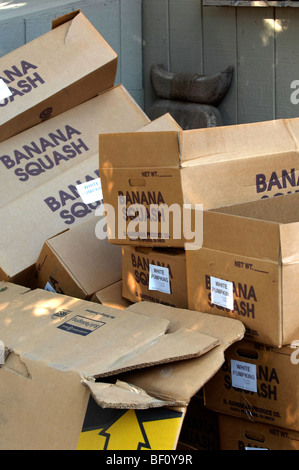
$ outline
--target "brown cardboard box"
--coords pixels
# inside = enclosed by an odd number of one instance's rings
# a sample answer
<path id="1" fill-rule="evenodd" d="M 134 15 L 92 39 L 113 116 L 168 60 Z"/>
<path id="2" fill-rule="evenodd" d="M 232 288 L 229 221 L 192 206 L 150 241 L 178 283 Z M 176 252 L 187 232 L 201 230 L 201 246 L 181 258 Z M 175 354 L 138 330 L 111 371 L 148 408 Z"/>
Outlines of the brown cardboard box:
<path id="1" fill-rule="evenodd" d="M 132 302 L 126 299 L 122 295 L 122 280 L 121 280 L 95 293 L 91 300 L 93 302 L 112 307 L 117 308 L 124 309 L 130 306 Z"/>
<path id="2" fill-rule="evenodd" d="M 107 132 L 118 129 L 126 130 L 135 128 L 135 119 L 139 127 L 149 122 L 144 113 L 134 101 L 123 85 L 118 85 L 81 104 L 76 107 L 37 125 L 10 138 L 0 144 L 0 207 L 14 200 L 30 190 L 41 185 L 73 166 L 91 156 L 98 153 L 98 133 L 103 131 Z"/>
<path id="3" fill-rule="evenodd" d="M 298 304 L 299 300 L 298 278 L 299 266 L 299 244 L 298 235 L 299 219 L 297 210 L 299 198 L 299 193 L 267 199 L 224 208 L 218 211 L 208 211 L 203 214 L 203 246 L 198 250 L 191 250 L 186 253 L 187 267 L 188 301 L 189 308 L 206 312 L 240 319 L 246 327 L 246 338 L 269 345 L 278 346 L 286 345 L 299 338 Z"/>
<path id="4" fill-rule="evenodd" d="M 299 450 L 299 434 L 298 432 L 273 426 L 268 424 L 260 423 L 239 418 L 235 418 L 229 415 L 219 414 L 220 450 L 253 450 L 257 449 L 277 451 L 278 450 Z"/>
<path id="5" fill-rule="evenodd" d="M 242 340 L 228 348 L 225 353 L 225 362 L 222 367 L 204 387 L 205 404 L 209 409 L 251 421 L 265 423 L 269 425 L 299 431 L 299 396 L 298 383 L 299 371 L 297 358 L 298 354 L 297 350 L 289 346 L 277 348 L 246 340 Z"/>
<path id="6" fill-rule="evenodd" d="M 281 194 L 295 192 L 298 187 L 298 158 L 299 118 L 291 119 L 183 131 L 173 126 L 173 130 L 164 131 L 162 125 L 159 131 L 150 134 L 143 132 L 99 136 L 100 147 L 99 151 L 100 169 L 104 202 L 114 207 L 115 211 L 126 218 L 119 217 L 120 221 L 114 232 L 112 222 L 107 220 L 112 228 L 110 235 L 111 242 L 121 244 L 163 246 L 184 246 L 184 241 L 192 242 L 193 238 L 184 234 L 183 220 L 177 219 L 181 234 L 175 234 L 171 216 L 168 230 L 163 229 L 162 222 L 150 235 L 150 223 L 154 224 L 158 209 L 153 206 L 166 204 L 172 217 L 171 205 L 175 204 L 182 208 L 190 204 L 202 204 L 204 211 Z M 128 212 L 129 206 L 139 203 L 147 210 L 144 219 L 136 219 L 147 222 L 139 225 L 139 233 L 137 239 L 134 232 L 138 231 L 132 223 L 134 211 Z M 123 201 L 118 209 L 119 195 Z"/>
<path id="7" fill-rule="evenodd" d="M 164 249 L 145 247 L 140 247 L 122 246 L 122 289 L 123 296 L 133 302 L 145 300 L 156 302 L 175 307 L 188 308 L 187 291 L 186 264 L 186 259 L 184 250 L 180 249 Z"/>
<path id="8" fill-rule="evenodd" d="M 156 305 L 157 311 L 153 313 L 153 304 L 139 303 L 133 308 L 121 310 L 39 289 L 21 292 L 20 287 L 3 281 L 0 285 L 0 339 L 1 343 L 9 353 L 0 368 L 0 386 L 1 398 L 0 447 L 7 450 L 14 449 L 36 450 L 89 448 L 118 449 L 158 448 L 161 433 L 160 446 L 165 445 L 165 428 L 169 439 L 165 449 L 173 449 L 176 445 L 186 404 L 186 396 L 182 396 L 180 381 L 172 391 L 172 397 L 165 395 L 161 398 L 159 393 L 148 395 L 147 391 L 120 379 L 118 374 L 139 369 L 144 372 L 161 363 L 175 368 L 183 361 L 185 371 L 190 358 L 202 363 L 202 381 L 212 374 L 223 360 L 223 351 L 231 341 L 237 341 L 244 332 L 241 322 L 220 317 L 218 327 L 214 316 L 206 316 L 206 326 L 202 328 L 198 325 L 199 314 L 195 312 L 197 316 L 197 328 L 189 329 L 190 317 L 183 315 L 180 322 L 176 317 L 176 309 L 165 307 L 175 314 L 168 319 L 160 305 Z M 95 401 L 102 417 L 100 425 L 93 427 L 87 421 L 87 408 L 90 401 Z M 120 412 L 113 420 L 107 421 L 106 407 Z M 145 411 L 143 420 L 139 421 L 137 414 L 138 410 Z M 151 408 L 157 409 L 156 417 L 145 412 Z M 116 421 L 116 428 L 122 428 L 122 439 L 112 425 Z M 207 327 L 210 321 L 214 337 L 209 334 Z M 151 434 L 153 442 L 140 440 Z M 163 410 L 167 405 L 172 407 L 165 416 Z M 179 410 L 173 408 L 178 401 L 182 403 Z M 148 315 L 146 305 L 150 305 L 152 314 Z M 89 413 L 89 418 L 96 418 L 95 413 Z M 162 423 L 154 422 L 160 417 Z M 194 382 L 192 375 L 188 381 Z M 125 447 L 116 447 L 120 443 Z M 166 421 L 173 419 L 172 424 Z"/>
<path id="9" fill-rule="evenodd" d="M 56 292 L 83 299 L 89 300 L 96 292 L 121 280 L 122 273 L 121 252 L 121 247 L 113 245 L 109 243 L 108 239 L 101 240 L 96 237 L 96 230 L 97 218 L 92 218 L 85 222 L 63 232 L 47 240 L 44 244 L 35 266 L 30 284 L 31 288 L 53 289 Z"/>
<path id="10" fill-rule="evenodd" d="M 0 116 L 1 142 L 12 136 L 49 118 L 57 115 L 95 96 L 102 91 L 106 90 L 114 85 L 117 67 L 117 55 L 82 13 L 78 10 L 52 21 L 52 30 L 4 56 L 0 58 L 0 75 L 3 91 L 0 102 L 1 112 Z"/>
<path id="11" fill-rule="evenodd" d="M 192 397 L 192 398 L 187 408 L 179 439 L 179 445 L 189 445 L 191 449 L 211 451 L 220 450 L 218 418 L 219 414 L 205 407 L 202 396 L 196 395 Z"/>
<path id="12" fill-rule="evenodd" d="M 0 217 L 4 228 L 1 232 L 0 239 L 0 279 L 13 281 L 22 284 L 27 284 L 32 269 L 37 260 L 44 242 L 49 238 L 66 229 L 83 222 L 89 218 L 95 217 L 95 210 L 100 206 L 100 201 L 86 202 L 81 198 L 78 188 L 83 184 L 92 182 L 94 184 L 99 181 L 98 154 L 96 150 L 95 153 L 58 173 L 56 176 L 24 193 L 0 208 Z M 150 121 L 122 86 L 116 89 L 113 88 L 104 93 L 103 109 L 101 114 L 102 118 L 98 120 L 92 132 L 97 133 L 103 127 L 108 130 L 138 129 Z M 72 110 L 76 114 L 76 108 Z"/>
<path id="13" fill-rule="evenodd" d="M 218 346 L 196 359 L 187 359 L 180 362 L 160 365 L 151 367 L 146 370 L 128 372 L 121 375 L 120 379 L 144 391 L 151 396 L 170 400 L 173 406 L 183 406 L 189 404 L 191 398 L 201 390 L 204 384 L 208 382 L 221 367 L 224 361 L 224 351 L 233 343 L 242 339 L 245 331 L 244 326 L 240 321 L 180 308 L 144 301 L 132 304 L 127 310 L 142 313 L 153 318 L 164 318 L 170 322 L 168 332 L 175 335 L 183 328 L 187 328 L 191 331 L 199 332 L 215 338 Z"/>

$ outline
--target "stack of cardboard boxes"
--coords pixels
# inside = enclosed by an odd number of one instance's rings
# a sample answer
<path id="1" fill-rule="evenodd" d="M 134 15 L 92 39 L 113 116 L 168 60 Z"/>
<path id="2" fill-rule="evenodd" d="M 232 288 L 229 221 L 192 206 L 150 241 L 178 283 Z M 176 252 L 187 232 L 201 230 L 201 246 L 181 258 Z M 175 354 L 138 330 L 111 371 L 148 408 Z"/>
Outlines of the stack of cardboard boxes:
<path id="1" fill-rule="evenodd" d="M 144 137 L 158 130 L 167 133 L 180 127 L 168 116 L 152 123 L 122 85 L 114 86 L 118 57 L 79 10 L 55 20 L 51 31 L 0 59 L 1 136 L 0 153 L 1 177 L 0 295 L 0 448 L 7 449 L 103 449 L 109 450 L 136 449 L 168 450 L 177 448 L 181 429 L 190 400 L 219 369 L 224 362 L 224 350 L 244 337 L 244 325 L 238 320 L 212 316 L 187 310 L 186 260 L 183 245 L 167 254 L 172 278 L 172 291 L 179 291 L 171 302 L 158 303 L 136 301 L 135 295 L 122 295 L 122 277 L 132 276 L 122 260 L 122 246 L 108 242 L 106 228 L 110 229 L 102 203 L 103 198 L 99 164 L 99 135 L 131 133 Z M 138 267 L 147 268 L 143 257 L 158 265 L 161 252 L 149 246 L 130 255 Z M 132 160 L 125 156 L 118 162 L 126 168 Z M 113 181 L 108 191 L 116 191 Z M 147 274 L 140 271 L 141 282 Z M 139 301 L 145 296 L 139 291 Z"/>
<path id="2" fill-rule="evenodd" d="M 227 349 L 225 364 L 204 386 L 204 400 L 206 408 L 218 413 L 220 449 L 264 448 L 271 449 L 298 449 L 299 428 L 298 401 L 298 353 L 296 347 L 299 338 L 298 301 L 299 220 L 298 215 L 298 162 L 299 118 L 258 123 L 188 131 L 176 130 L 166 132 L 140 133 L 126 133 L 100 136 L 100 173 L 105 203 L 120 208 L 115 221 L 107 215 L 111 242 L 123 245 L 123 262 L 128 275 L 123 275 L 123 294 L 134 301 L 145 298 L 164 303 L 187 302 L 189 312 L 196 311 L 241 320 L 245 327 L 245 338 Z M 186 269 L 181 269 L 179 279 L 182 289 L 180 299 L 175 298 L 172 262 L 177 262 L 178 256 L 176 250 L 182 250 L 180 256 L 186 260 Z M 150 229 L 155 215 L 155 204 L 162 204 L 161 218 L 156 232 Z M 185 230 L 188 212 L 194 230 L 177 232 L 178 220 Z M 147 222 L 139 205 L 134 220 L 131 209 L 134 203 L 146 206 Z M 171 206 L 167 234 L 163 223 L 163 211 Z M 150 289 L 150 273 L 161 281 L 154 284 L 157 294 Z M 117 202 L 118 195 L 125 199 L 123 204 Z M 179 206 L 181 220 L 175 211 Z M 128 164 L 122 165 L 121 155 Z M 184 292 L 187 284 L 187 300 Z M 113 184 L 114 191 L 108 191 Z"/>
<path id="3" fill-rule="evenodd" d="M 0 59 L 1 134 L 0 213 L 2 228 L 0 238 L 0 443 L 6 449 L 172 449 L 199 450 L 263 448 L 272 449 L 298 449 L 299 430 L 297 342 L 299 338 L 297 271 L 299 251 L 297 202 L 299 119 L 183 131 L 169 114 L 151 122 L 123 87 L 114 85 L 117 63 L 116 54 L 79 10 L 54 21 L 52 31 Z"/>

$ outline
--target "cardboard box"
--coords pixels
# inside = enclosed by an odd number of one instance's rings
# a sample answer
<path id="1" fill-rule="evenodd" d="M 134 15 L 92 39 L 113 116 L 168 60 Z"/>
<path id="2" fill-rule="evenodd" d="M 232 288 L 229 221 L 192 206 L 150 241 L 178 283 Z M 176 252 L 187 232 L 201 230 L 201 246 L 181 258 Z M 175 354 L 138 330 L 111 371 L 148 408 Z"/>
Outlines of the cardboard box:
<path id="1" fill-rule="evenodd" d="M 189 359 L 179 362 L 154 366 L 144 370 L 136 370 L 121 374 L 120 379 L 130 384 L 133 388 L 142 389 L 150 396 L 163 398 L 174 406 L 184 406 L 189 404 L 191 398 L 201 390 L 203 385 L 207 383 L 221 367 L 224 361 L 224 352 L 232 343 L 240 341 L 244 335 L 244 326 L 240 321 L 218 316 L 211 315 L 198 312 L 145 301 L 132 304 L 127 310 L 142 313 L 153 318 L 164 318 L 170 322 L 168 333 L 178 333 L 182 327 L 187 328 L 191 331 L 200 332 L 217 339 L 218 346 L 207 352 L 199 358 Z"/>
<path id="2" fill-rule="evenodd" d="M 298 158 L 299 118 L 183 131 L 177 128 L 165 132 L 161 126 L 160 131 L 149 134 L 141 132 L 99 136 L 100 148 L 99 152 L 100 166 L 104 202 L 113 206 L 119 215 L 120 230 L 114 228 L 111 221 L 107 221 L 112 227 L 110 235 L 111 242 L 121 244 L 163 246 L 184 246 L 184 242 L 193 243 L 193 236 L 184 233 L 184 219 L 182 209 L 187 206 L 199 204 L 206 210 L 267 198 L 279 194 L 287 194 L 298 190 Z M 168 229 L 160 223 L 154 231 L 157 214 L 157 207 L 164 204 L 169 211 L 170 221 Z M 138 217 L 139 225 L 133 223 L 135 211 L 129 212 L 129 207 L 138 204 L 144 207 L 143 218 Z M 171 205 L 179 206 L 181 214 L 181 219 L 174 212 L 175 224 L 173 224 Z M 122 196 L 123 202 L 118 209 L 118 196 Z M 158 212 L 163 220 L 163 212 Z"/>
<path id="3" fill-rule="evenodd" d="M 229 416 L 230 415 L 219 414 L 220 450 L 256 450 L 254 449 L 278 451 L 279 450 L 299 450 L 299 434 L 298 432 L 273 426 L 268 424 L 259 423 Z"/>
<path id="4" fill-rule="evenodd" d="M 113 455 L 110 454 L 104 461 L 106 464 L 133 463 L 133 457 L 129 457 L 124 461 L 119 451 L 124 450 L 173 450 L 177 449 L 179 436 L 186 411 L 186 407 L 177 408 L 171 407 L 140 409 L 122 409 L 100 408 L 92 398 L 90 397 L 78 443 L 77 450 L 115 450 L 119 452 Z M 135 465 L 140 461 L 135 461 Z"/>
<path id="5" fill-rule="evenodd" d="M 89 157 L 98 153 L 98 132 L 120 129 L 126 130 L 141 126 L 149 122 L 144 113 L 134 101 L 123 85 L 118 85 L 81 104 L 76 107 L 18 134 L 0 144 L 0 207 L 14 200 L 30 190 L 45 183 L 66 170 Z"/>
<path id="6" fill-rule="evenodd" d="M 88 300 L 98 291 L 122 279 L 121 247 L 109 244 L 108 238 L 101 240 L 97 238 L 96 233 L 97 218 L 93 218 L 71 229 L 69 229 L 47 240 L 44 244 L 35 266 L 30 284 L 31 288 L 51 289 L 59 293 Z"/>
<path id="7" fill-rule="evenodd" d="M 74 165 L 69 167 L 52 178 L 24 193 L 4 206 L 0 208 L 0 217 L 5 230 L 1 231 L 0 240 L 0 279 L 22 284 L 26 284 L 44 243 L 47 239 L 68 228 L 72 227 L 89 219 L 95 217 L 95 210 L 100 206 L 100 201 L 86 202 L 81 198 L 78 188 L 85 183 L 99 183 L 98 156 L 97 150 L 93 155 L 80 160 Z M 138 129 L 150 121 L 135 102 L 121 86 L 116 90 L 111 88 L 105 95 L 102 119 L 97 122 L 98 133 L 103 128 L 113 130 L 130 129 Z"/>
<path id="8" fill-rule="evenodd" d="M 224 208 L 218 211 L 208 211 L 203 214 L 203 246 L 198 250 L 191 250 L 186 253 L 187 264 L 188 306 L 192 309 L 240 319 L 246 327 L 246 338 L 273 346 L 286 345 L 299 338 L 298 304 L 299 300 L 298 278 L 299 264 L 299 244 L 298 237 L 299 217 L 297 212 L 299 193 L 283 196 Z"/>
<path id="9" fill-rule="evenodd" d="M 299 401 L 298 382 L 299 372 L 297 356 L 299 351 L 289 346 L 281 348 L 276 348 L 247 340 L 243 340 L 228 348 L 225 353 L 225 362 L 222 367 L 204 387 L 205 404 L 209 409 L 251 421 L 265 423 L 269 425 L 299 431 Z"/>
<path id="10" fill-rule="evenodd" d="M 20 293 L 20 287 L 3 281 L 0 285 L 0 320 L 1 342 L 9 353 L 0 369 L 1 416 L 0 429 L 0 446 L 4 449 L 20 449 L 31 450 L 60 449 L 69 450 L 94 445 L 96 437 L 100 439 L 99 432 L 91 434 L 89 444 L 81 434 L 88 432 L 86 420 L 88 403 L 91 398 L 103 409 L 124 410 L 123 431 L 128 438 L 127 422 L 134 420 L 130 431 L 136 449 L 143 433 L 136 434 L 136 414 L 133 410 L 161 409 L 185 401 L 180 392 L 176 395 L 173 388 L 173 397 L 149 395 L 146 391 L 120 379 L 121 373 L 139 369 L 149 370 L 155 365 L 169 363 L 174 366 L 193 358 L 204 362 L 208 370 L 201 379 L 205 381 L 207 373 L 212 374 L 223 356 L 223 350 L 229 342 L 238 340 L 244 331 L 241 322 L 220 317 L 218 334 L 214 316 L 208 316 L 218 337 L 212 337 L 204 328 L 191 331 L 183 321 L 174 323 L 159 312 L 149 316 L 141 303 L 135 304 L 139 310 L 129 308 L 122 310 L 108 307 L 87 301 L 39 289 Z M 176 444 L 184 410 L 171 416 L 175 418 L 169 438 L 172 445 Z M 159 439 L 159 426 L 151 422 L 145 423 L 146 415 L 142 426 L 151 432 L 156 446 Z M 107 424 L 107 414 L 102 412 L 102 435 L 107 441 L 113 430 Z M 166 307 L 175 313 L 176 309 Z M 121 429 L 121 422 L 115 425 Z M 121 442 L 118 434 L 116 442 Z M 215 355 L 209 355 L 215 349 Z M 144 444 L 149 448 L 149 441 Z"/>
<path id="11" fill-rule="evenodd" d="M 164 249 L 145 247 L 140 247 L 122 246 L 122 289 L 123 296 L 133 302 L 146 300 L 176 307 L 184 308 L 188 308 L 186 268 L 186 257 L 183 249 Z"/>
<path id="12" fill-rule="evenodd" d="M 121 280 L 95 293 L 91 300 L 93 302 L 100 303 L 100 304 L 116 308 L 124 309 L 130 306 L 132 302 L 126 299 L 122 295 L 122 280 Z"/>
<path id="13" fill-rule="evenodd" d="M 95 96 L 102 91 L 106 90 L 114 85 L 117 68 L 117 55 L 79 9 L 53 21 L 52 30 L 4 56 L 0 58 L 1 98 L 0 106 L 1 110 L 0 118 L 1 140 L 2 141 L 49 118 L 57 115 Z"/>
<path id="14" fill-rule="evenodd" d="M 218 418 L 219 414 L 205 407 L 202 396 L 196 395 L 192 397 L 192 398 L 187 408 L 181 431 L 179 438 L 179 445 L 187 445 L 194 450 L 200 450 L 213 451 L 220 450 L 219 431 Z"/>

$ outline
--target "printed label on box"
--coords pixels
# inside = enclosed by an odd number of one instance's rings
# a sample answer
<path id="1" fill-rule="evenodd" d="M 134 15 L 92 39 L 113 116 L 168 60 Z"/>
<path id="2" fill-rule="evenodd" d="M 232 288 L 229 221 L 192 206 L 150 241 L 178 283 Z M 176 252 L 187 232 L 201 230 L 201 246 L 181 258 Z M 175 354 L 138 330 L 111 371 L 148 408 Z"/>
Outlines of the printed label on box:
<path id="1" fill-rule="evenodd" d="M 166 267 L 158 266 L 149 264 L 149 290 L 155 290 L 164 293 L 171 294 L 170 288 L 169 273 L 169 269 Z"/>
<path id="2" fill-rule="evenodd" d="M 0 79 L 0 101 L 1 101 L 8 97 L 12 95 L 12 93 L 8 87 L 5 83 L 3 79 Z"/>
<path id="3" fill-rule="evenodd" d="M 77 185 L 76 188 L 82 200 L 85 204 L 87 204 L 103 200 L 103 197 L 101 183 L 100 177 L 91 181 L 88 181 L 84 183 Z"/>
<path id="4" fill-rule="evenodd" d="M 105 322 L 96 320 L 81 316 L 82 315 L 77 315 L 57 327 L 57 328 L 71 333 L 80 335 L 85 336 L 91 333 L 106 324 Z"/>
<path id="5" fill-rule="evenodd" d="M 256 365 L 240 361 L 235 360 L 231 360 L 231 374 L 232 386 L 243 390 L 247 390 L 253 392 L 257 392 L 257 382 Z"/>
<path id="6" fill-rule="evenodd" d="M 44 290 L 56 293 L 56 292 L 55 290 L 49 282 L 47 282 L 44 288 Z"/>
<path id="7" fill-rule="evenodd" d="M 213 304 L 226 308 L 230 310 L 234 310 L 233 287 L 233 282 L 227 281 L 217 278 L 210 276 L 211 294 L 211 300 Z"/>

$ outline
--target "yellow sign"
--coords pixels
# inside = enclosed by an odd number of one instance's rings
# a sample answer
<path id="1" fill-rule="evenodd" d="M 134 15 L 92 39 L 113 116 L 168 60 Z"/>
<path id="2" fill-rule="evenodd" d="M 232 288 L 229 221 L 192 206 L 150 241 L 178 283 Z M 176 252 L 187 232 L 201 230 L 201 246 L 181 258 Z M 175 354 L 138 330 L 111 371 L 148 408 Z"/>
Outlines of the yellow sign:
<path id="1" fill-rule="evenodd" d="M 124 410 L 102 409 L 97 407 L 97 417 L 100 419 L 102 414 L 102 420 L 96 419 L 95 415 L 88 415 L 93 412 L 88 409 L 87 414 L 79 440 L 77 450 L 175 450 L 184 416 L 184 411 L 175 409 L 163 408 L 159 408 L 144 410 Z"/>

